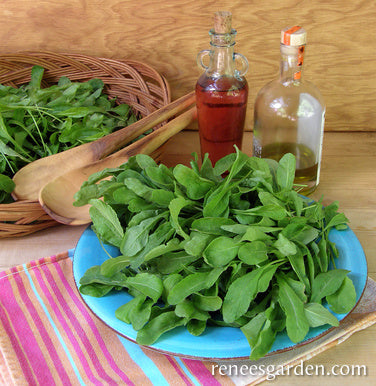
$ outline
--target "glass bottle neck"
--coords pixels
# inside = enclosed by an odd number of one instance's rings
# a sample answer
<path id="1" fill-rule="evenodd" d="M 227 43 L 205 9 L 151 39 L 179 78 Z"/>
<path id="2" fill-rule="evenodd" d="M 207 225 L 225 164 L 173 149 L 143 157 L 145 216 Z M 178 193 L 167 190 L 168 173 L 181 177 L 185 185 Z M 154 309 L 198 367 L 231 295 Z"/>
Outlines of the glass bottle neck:
<path id="1" fill-rule="evenodd" d="M 281 43 L 281 53 L 280 76 L 280 82 L 287 85 L 291 83 L 299 83 L 302 79 L 302 74 L 303 64 L 305 45 L 299 46 L 288 46 Z"/>
<path id="2" fill-rule="evenodd" d="M 207 75 L 214 77 L 229 76 L 235 76 L 235 71 L 234 50 L 236 31 L 233 29 L 231 33 L 223 34 L 217 34 L 212 30 L 209 32 L 211 39 L 210 61 L 207 70 Z"/>

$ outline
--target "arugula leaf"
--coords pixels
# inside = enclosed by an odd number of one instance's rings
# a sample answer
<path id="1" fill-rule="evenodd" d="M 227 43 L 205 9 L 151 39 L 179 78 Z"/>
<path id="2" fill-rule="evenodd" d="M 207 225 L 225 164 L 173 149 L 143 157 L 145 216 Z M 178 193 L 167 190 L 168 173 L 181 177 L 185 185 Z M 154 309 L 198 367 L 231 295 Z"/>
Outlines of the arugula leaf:
<path id="1" fill-rule="evenodd" d="M 340 287 L 337 291 L 333 293 L 326 296 L 326 299 L 329 305 L 331 310 L 339 314 L 344 314 L 350 311 L 353 307 L 356 301 L 356 293 L 355 288 L 353 283 L 349 277 L 345 277 L 345 278 Z"/>
<path id="2" fill-rule="evenodd" d="M 175 310 L 176 315 L 181 317 L 186 318 L 189 320 L 193 319 L 202 321 L 206 321 L 210 318 L 210 314 L 206 311 L 200 309 L 196 307 L 194 303 L 186 299 L 176 305 Z"/>
<path id="3" fill-rule="evenodd" d="M 304 308 L 305 314 L 309 323 L 311 327 L 317 327 L 325 324 L 329 324 L 333 326 L 338 326 L 339 322 L 337 318 L 327 309 L 319 303 L 307 303 Z"/>
<path id="4" fill-rule="evenodd" d="M 127 256 L 122 255 L 117 257 L 106 260 L 102 263 L 100 267 L 100 271 L 101 275 L 108 277 L 111 277 L 117 273 L 122 271 L 130 265 L 130 258 Z"/>
<path id="5" fill-rule="evenodd" d="M 176 315 L 174 311 L 166 311 L 157 316 L 152 319 L 142 328 L 138 331 L 137 338 L 137 342 L 142 345 L 150 345 L 154 343 L 162 334 L 177 327 L 182 326 L 185 322 L 185 318 L 182 318 Z"/>
<path id="6" fill-rule="evenodd" d="M 189 333 L 193 335 L 194 336 L 198 336 L 202 334 L 205 331 L 206 327 L 206 321 L 203 321 L 195 319 L 190 319 L 187 324 L 186 327 Z"/>
<path id="7" fill-rule="evenodd" d="M 188 198 L 195 200 L 198 200 L 204 197 L 208 191 L 212 188 L 214 184 L 212 181 L 202 178 L 191 169 L 183 165 L 179 164 L 173 169 L 173 174 L 178 183 L 179 183 L 186 188 Z"/>
<path id="8" fill-rule="evenodd" d="M 256 265 L 261 263 L 268 259 L 268 253 L 267 255 L 268 248 L 264 241 L 256 240 L 248 243 L 244 243 L 240 246 L 239 251 L 239 259 L 245 263 L 249 265 Z"/>
<path id="9" fill-rule="evenodd" d="M 172 305 L 176 305 L 192 294 L 197 293 L 204 289 L 210 288 L 217 280 L 219 276 L 220 276 L 224 269 L 220 267 L 217 267 L 212 270 L 205 272 L 199 272 L 193 273 L 188 275 L 174 286 L 171 290 L 167 299 L 168 303 Z"/>
<path id="10" fill-rule="evenodd" d="M 292 153 L 287 153 L 280 159 L 276 174 L 278 184 L 281 189 L 285 191 L 290 191 L 293 187 L 294 180 L 295 176 L 295 172 L 296 160 Z"/>
<path id="11" fill-rule="evenodd" d="M 304 310 L 304 304 L 302 300 L 297 296 L 295 292 L 281 274 L 277 274 L 277 280 L 279 287 L 278 296 L 278 300 L 283 310 L 286 315 L 286 327 L 287 333 L 292 342 L 296 343 L 302 341 L 308 332 L 309 328 L 309 324 L 306 316 Z"/>
<path id="12" fill-rule="evenodd" d="M 222 298 L 216 295 L 203 295 L 199 293 L 192 295 L 192 300 L 195 306 L 199 309 L 205 311 L 216 311 L 220 309 L 223 303 Z"/>
<path id="13" fill-rule="evenodd" d="M 163 284 L 161 279 L 157 276 L 149 273 L 144 272 L 140 273 L 133 277 L 129 277 L 127 281 L 127 286 L 131 288 L 135 289 L 146 296 L 152 299 L 156 303 L 162 294 L 163 288 Z"/>
<path id="14" fill-rule="evenodd" d="M 281 254 L 285 256 L 291 256 L 296 254 L 297 252 L 297 248 L 296 244 L 287 239 L 282 233 L 278 233 L 278 239 L 274 242 L 274 246 L 278 249 Z"/>
<path id="15" fill-rule="evenodd" d="M 235 224 L 234 220 L 228 218 L 220 217 L 203 217 L 194 220 L 191 225 L 192 230 L 193 230 L 210 235 L 214 235 L 218 236 L 221 235 L 225 236 L 229 234 L 226 229 L 227 225 L 231 226 Z"/>
<path id="16" fill-rule="evenodd" d="M 237 244 L 232 238 L 224 236 L 219 236 L 210 242 L 210 243 L 203 252 L 203 258 L 210 266 L 215 267 L 220 267 L 225 266 L 233 260 L 237 255 L 239 248 Z"/>
<path id="17" fill-rule="evenodd" d="M 92 219 L 95 223 L 95 231 L 101 240 L 108 242 L 117 247 L 120 247 L 124 233 L 123 229 L 114 209 L 112 207 L 108 206 L 99 199 L 94 199 L 90 201 L 91 206 L 89 212 Z"/>
<path id="18" fill-rule="evenodd" d="M 193 256 L 184 251 L 180 251 L 176 252 L 170 252 L 166 253 L 158 259 L 156 265 L 159 272 L 163 274 L 169 274 L 178 273 L 184 270 L 187 266 L 196 261 L 201 257 L 197 256 Z"/>
<path id="19" fill-rule="evenodd" d="M 264 280 L 261 285 L 259 282 L 262 276 L 269 268 L 269 266 L 262 267 L 258 268 L 238 278 L 230 285 L 224 298 L 222 311 L 223 319 L 226 323 L 231 323 L 245 314 L 248 309 L 251 302 L 259 292 L 265 291 L 269 283 L 269 281 Z M 268 277 L 269 280 L 272 278 Z"/>
<path id="20" fill-rule="evenodd" d="M 345 278 L 349 271 L 342 269 L 336 269 L 332 270 L 318 274 L 315 278 L 312 285 L 312 291 L 311 302 L 317 302 L 326 297 L 336 292 L 341 286 Z"/>
<path id="21" fill-rule="evenodd" d="M 183 230 L 181 222 L 179 219 L 179 215 L 182 209 L 193 204 L 190 200 L 187 200 L 182 197 L 177 197 L 171 201 L 169 205 L 170 215 L 170 220 L 171 224 L 178 234 L 186 239 L 189 239 L 189 235 Z"/>
<path id="22" fill-rule="evenodd" d="M 146 299 L 146 295 L 140 294 L 132 299 L 127 303 L 119 307 L 115 312 L 115 316 L 126 323 L 131 324 L 133 328 L 137 331 L 141 329 L 148 321 L 150 317 L 153 304 L 152 299 Z"/>
<path id="23" fill-rule="evenodd" d="M 154 227 L 157 222 L 164 216 L 161 214 L 156 216 L 147 218 L 143 220 L 138 224 L 127 228 L 119 246 L 121 251 L 124 255 L 132 257 L 136 255 L 140 251 L 147 245 L 149 239 L 149 235 L 151 231 Z"/>

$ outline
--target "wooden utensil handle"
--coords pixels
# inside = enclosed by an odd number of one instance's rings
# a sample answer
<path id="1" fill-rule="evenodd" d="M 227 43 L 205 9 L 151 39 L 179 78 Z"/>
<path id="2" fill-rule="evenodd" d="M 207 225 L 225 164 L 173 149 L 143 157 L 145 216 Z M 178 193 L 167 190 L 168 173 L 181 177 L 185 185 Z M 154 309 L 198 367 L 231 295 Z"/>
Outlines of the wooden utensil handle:
<path id="1" fill-rule="evenodd" d="M 170 138 L 185 128 L 194 121 L 197 117 L 197 111 L 195 106 L 187 111 L 181 114 L 177 117 L 166 124 L 157 130 L 147 135 L 143 138 L 137 141 L 123 149 L 117 152 L 109 157 L 115 157 L 127 155 L 127 156 L 131 156 L 135 155 L 139 153 L 146 154 L 150 154 L 157 149 L 162 145 Z"/>
<path id="2" fill-rule="evenodd" d="M 98 159 L 104 158 L 112 153 L 116 150 L 121 148 L 128 143 L 142 134 L 183 111 L 195 103 L 195 93 L 192 92 L 153 112 L 144 118 L 130 125 L 97 140 L 91 143 L 93 150 L 96 154 Z"/>
<path id="3" fill-rule="evenodd" d="M 157 130 L 149 134 L 143 138 L 103 159 L 97 161 L 86 165 L 62 175 L 57 179 L 61 179 L 71 181 L 70 183 L 76 185 L 76 191 L 78 190 L 83 182 L 88 179 L 90 175 L 106 168 L 115 168 L 128 161 L 129 157 L 133 156 L 140 153 L 149 155 L 174 135 L 185 128 L 196 119 L 197 115 L 196 107 L 189 109 Z M 48 184 L 40 190 L 43 191 Z M 56 180 L 51 183 L 56 182 Z"/>

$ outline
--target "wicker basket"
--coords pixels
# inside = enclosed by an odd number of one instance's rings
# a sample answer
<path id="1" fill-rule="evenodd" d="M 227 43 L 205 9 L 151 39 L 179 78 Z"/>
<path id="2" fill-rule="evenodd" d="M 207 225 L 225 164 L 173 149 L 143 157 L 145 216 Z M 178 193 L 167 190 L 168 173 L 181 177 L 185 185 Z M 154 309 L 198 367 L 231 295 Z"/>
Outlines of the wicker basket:
<path id="1" fill-rule="evenodd" d="M 101 79 L 105 85 L 104 91 L 111 98 L 116 97 L 119 103 L 128 103 L 140 117 L 144 117 L 167 104 L 171 101 L 169 86 L 165 78 L 148 65 L 132 60 L 124 60 L 120 61 L 111 59 L 100 58 L 77 54 L 61 54 L 50 52 L 20 52 L 22 53 L 0 55 L 0 84 L 17 87 L 30 81 L 31 69 L 33 65 L 41 65 L 45 70 L 42 86 L 47 87 L 58 82 L 61 76 L 66 76 L 73 81 L 85 81 L 95 78 Z M 0 238 L 23 236 L 58 224 L 45 213 L 37 201 L 18 201 L 10 204 L 0 204 Z"/>

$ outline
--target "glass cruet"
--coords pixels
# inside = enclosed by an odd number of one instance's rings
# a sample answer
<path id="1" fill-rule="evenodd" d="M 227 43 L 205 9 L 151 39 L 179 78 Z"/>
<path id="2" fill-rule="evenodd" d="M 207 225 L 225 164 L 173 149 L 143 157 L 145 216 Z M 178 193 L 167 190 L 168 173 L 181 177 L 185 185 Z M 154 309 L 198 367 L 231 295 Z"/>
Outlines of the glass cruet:
<path id="1" fill-rule="evenodd" d="M 232 15 L 228 12 L 217 12 L 214 17 L 214 28 L 209 31 L 211 49 L 200 51 L 197 56 L 197 62 L 204 70 L 196 84 L 196 97 L 201 153 L 202 158 L 207 152 L 213 164 L 219 159 L 226 155 L 235 151 L 234 144 L 241 150 L 248 97 L 248 83 L 244 76 L 248 69 L 248 61 L 242 54 L 234 53 L 235 37 L 237 32 L 231 26 Z M 206 56 L 210 56 L 207 66 L 204 61 Z"/>

